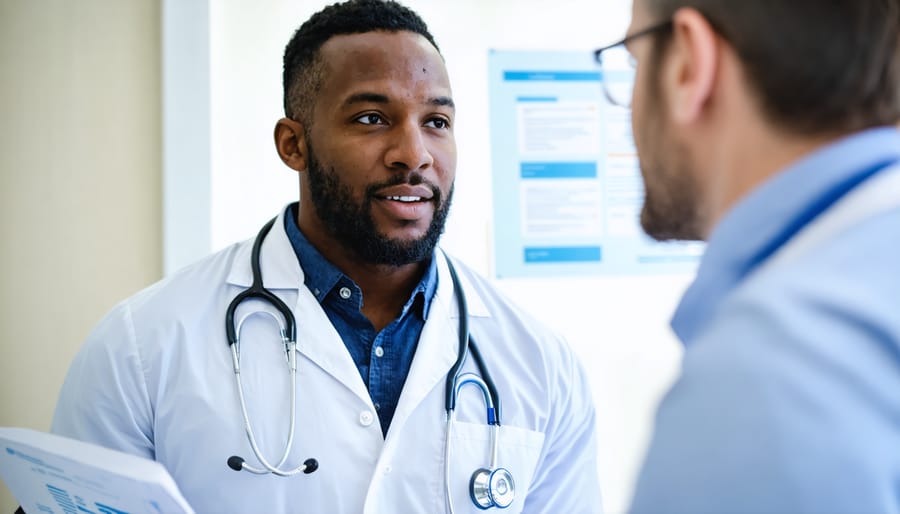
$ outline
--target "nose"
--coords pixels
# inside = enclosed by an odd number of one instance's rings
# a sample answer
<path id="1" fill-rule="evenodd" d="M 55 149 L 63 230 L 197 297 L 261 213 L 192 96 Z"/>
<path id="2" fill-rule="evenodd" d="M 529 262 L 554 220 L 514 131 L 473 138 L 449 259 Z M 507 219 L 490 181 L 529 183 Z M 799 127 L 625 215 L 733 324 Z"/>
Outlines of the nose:
<path id="1" fill-rule="evenodd" d="M 395 126 L 389 148 L 385 155 L 386 164 L 389 168 L 407 171 L 427 169 L 433 165 L 434 159 L 428 145 L 427 135 L 424 128 L 416 122 L 409 122 Z"/>

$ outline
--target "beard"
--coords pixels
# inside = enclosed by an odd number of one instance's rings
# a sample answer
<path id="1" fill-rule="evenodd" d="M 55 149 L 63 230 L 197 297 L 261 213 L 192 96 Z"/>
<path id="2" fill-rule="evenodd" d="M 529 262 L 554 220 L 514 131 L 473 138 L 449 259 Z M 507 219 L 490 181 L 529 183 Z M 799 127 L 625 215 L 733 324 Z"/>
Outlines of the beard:
<path id="1" fill-rule="evenodd" d="M 647 82 L 653 85 L 642 114 L 634 110 L 634 125 L 643 128 L 634 132 L 645 192 L 644 201 L 640 216 L 640 222 L 645 234 L 658 241 L 681 240 L 702 240 L 701 189 L 693 168 L 688 150 L 677 138 L 677 133 L 664 118 L 662 113 L 666 113 L 663 97 L 657 76 L 650 76 Z"/>
<path id="2" fill-rule="evenodd" d="M 445 198 L 438 186 L 427 181 L 417 172 L 396 175 L 388 181 L 368 185 L 361 201 L 355 200 L 351 187 L 343 182 L 334 168 L 326 169 L 317 161 L 310 144 L 308 159 L 308 181 L 313 205 L 318 216 L 326 230 L 340 245 L 365 263 L 379 265 L 400 266 L 424 261 L 431 256 L 443 231 L 454 191 L 452 185 Z M 431 189 L 435 206 L 433 217 L 425 234 L 417 239 L 405 240 L 391 239 L 379 233 L 372 215 L 372 203 L 375 193 L 383 188 L 406 183 L 416 185 L 423 184 Z"/>
<path id="3" fill-rule="evenodd" d="M 703 240 L 699 211 L 699 195 L 696 182 L 690 172 L 690 166 L 685 164 L 687 153 L 682 145 L 674 143 L 667 145 L 660 145 L 669 148 L 662 148 L 660 153 L 666 156 L 667 163 L 664 167 L 653 159 L 641 159 L 641 173 L 644 178 L 645 190 L 644 201 L 640 216 L 640 223 L 645 233 L 657 241 L 682 240 Z"/>

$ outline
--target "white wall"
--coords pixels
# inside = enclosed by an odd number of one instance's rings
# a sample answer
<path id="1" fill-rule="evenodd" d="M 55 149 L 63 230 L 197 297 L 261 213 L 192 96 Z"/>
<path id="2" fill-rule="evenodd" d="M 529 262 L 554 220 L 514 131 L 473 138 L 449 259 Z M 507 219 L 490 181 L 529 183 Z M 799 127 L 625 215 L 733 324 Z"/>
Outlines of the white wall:
<path id="1" fill-rule="evenodd" d="M 209 169 L 171 164 L 165 173 L 175 180 L 187 180 L 193 172 L 209 183 L 209 196 L 196 203 L 187 199 L 171 207 L 194 220 L 209 219 L 208 236 L 210 249 L 218 249 L 236 240 L 252 237 L 265 220 L 277 213 L 278 207 L 297 198 L 297 175 L 281 163 L 274 150 L 272 134 L 275 121 L 282 115 L 281 64 L 282 49 L 299 24 L 329 1 L 270 0 L 264 4 L 235 0 L 208 1 L 208 18 L 198 17 L 190 21 L 209 31 Z M 656 403 L 677 370 L 680 348 L 668 330 L 668 319 L 691 276 L 658 276 L 654 277 L 603 277 L 507 279 L 497 283 L 524 307 L 564 333 L 583 360 L 591 378 L 599 418 L 600 470 L 607 512 L 621 512 L 626 508 L 635 475 L 647 440 Z M 630 17 L 630 0 L 406 0 L 406 4 L 422 14 L 446 57 L 457 106 L 456 134 L 459 151 L 456 197 L 442 245 L 485 274 L 491 276 L 491 192 L 487 57 L 489 48 L 512 49 L 590 50 L 623 36 Z M 167 252 L 167 272 L 193 258 L 187 254 L 180 263 Z M 178 226 L 167 227 L 166 241 L 176 241 Z"/>

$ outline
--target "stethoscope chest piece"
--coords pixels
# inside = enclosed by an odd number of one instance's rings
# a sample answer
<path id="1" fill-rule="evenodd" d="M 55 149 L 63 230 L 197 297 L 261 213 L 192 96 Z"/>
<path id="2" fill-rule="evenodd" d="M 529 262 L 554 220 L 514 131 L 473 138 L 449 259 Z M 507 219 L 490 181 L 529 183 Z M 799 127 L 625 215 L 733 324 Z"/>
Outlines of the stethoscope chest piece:
<path id="1" fill-rule="evenodd" d="M 509 506 L 515 498 L 515 484 L 511 473 L 505 468 L 499 468 L 492 470 L 482 468 L 473 473 L 470 483 L 470 492 L 471 498 L 475 505 L 481 509 L 488 509 L 492 507 L 505 508 Z"/>

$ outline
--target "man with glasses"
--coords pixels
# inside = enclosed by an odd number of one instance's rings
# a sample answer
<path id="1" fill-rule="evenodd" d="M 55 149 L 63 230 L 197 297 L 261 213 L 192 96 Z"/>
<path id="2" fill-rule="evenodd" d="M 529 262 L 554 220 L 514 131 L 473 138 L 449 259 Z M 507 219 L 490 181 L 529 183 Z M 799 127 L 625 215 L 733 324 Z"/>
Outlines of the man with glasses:
<path id="1" fill-rule="evenodd" d="M 606 93 L 610 101 L 632 109 L 632 122 L 646 193 L 640 221 L 646 233 L 659 240 L 704 240 L 709 243 L 696 277 L 675 313 L 672 326 L 685 346 L 682 374 L 659 406 L 655 432 L 635 488 L 634 512 L 854 512 L 900 512 L 900 246 L 900 137 L 895 126 L 900 116 L 900 3 L 896 0 L 753 0 L 635 0 L 628 38 L 596 53 L 604 69 L 622 62 L 616 52 L 628 51 L 635 67 L 633 92 L 609 86 Z"/>

